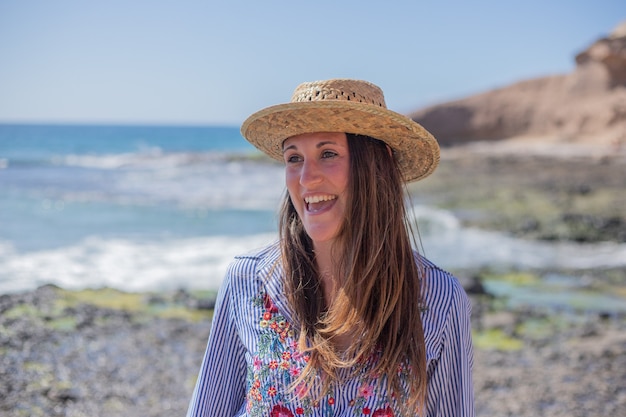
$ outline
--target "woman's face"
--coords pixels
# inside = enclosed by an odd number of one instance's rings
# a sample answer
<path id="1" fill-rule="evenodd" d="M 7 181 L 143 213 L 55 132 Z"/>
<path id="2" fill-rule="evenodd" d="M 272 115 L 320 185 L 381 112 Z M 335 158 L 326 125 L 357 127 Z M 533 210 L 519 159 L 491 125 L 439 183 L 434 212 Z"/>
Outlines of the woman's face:
<path id="1" fill-rule="evenodd" d="M 283 142 L 283 152 L 285 164 L 286 184 L 290 197 L 308 235 L 316 246 L 322 243 L 331 242 L 338 234 L 344 219 L 347 201 L 347 189 L 349 173 L 349 152 L 346 134 L 342 133 L 321 132 L 303 134 L 291 137 Z"/>

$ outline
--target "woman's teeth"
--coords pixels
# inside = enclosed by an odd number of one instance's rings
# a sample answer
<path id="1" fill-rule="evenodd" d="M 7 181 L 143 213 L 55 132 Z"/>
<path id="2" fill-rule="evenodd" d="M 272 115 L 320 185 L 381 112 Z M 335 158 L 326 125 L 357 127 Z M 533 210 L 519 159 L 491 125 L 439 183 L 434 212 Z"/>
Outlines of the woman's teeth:
<path id="1" fill-rule="evenodd" d="M 332 200 L 336 198 L 336 196 L 327 195 L 325 196 L 318 196 L 306 197 L 304 201 L 308 204 L 313 203 L 318 203 L 324 201 L 328 201 Z"/>

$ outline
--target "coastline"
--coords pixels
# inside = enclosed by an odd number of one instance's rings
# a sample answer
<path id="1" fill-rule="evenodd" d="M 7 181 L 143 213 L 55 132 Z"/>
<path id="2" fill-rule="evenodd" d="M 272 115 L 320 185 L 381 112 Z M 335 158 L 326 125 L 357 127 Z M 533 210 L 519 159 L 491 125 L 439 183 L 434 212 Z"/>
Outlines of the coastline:
<path id="1" fill-rule="evenodd" d="M 178 291 L 154 293 L 127 293 L 106 288 L 73 292 L 49 285 L 28 292 L 0 295 L 0 414 L 10 416 L 103 416 L 184 415 L 206 345 L 215 293 Z M 454 271 L 472 298 L 475 353 L 474 377 L 477 415 L 560 416 L 617 415 L 626 405 L 626 313 L 600 301 L 591 307 L 576 300 L 564 305 L 511 303 L 510 297 L 499 294 L 489 284 L 489 279 L 521 289 L 536 288 L 556 298 L 559 285 L 545 286 L 545 274 L 535 271 Z M 452 210 L 465 224 L 532 239 L 590 242 L 624 242 L 626 183 L 626 157 L 610 155 L 569 154 L 565 157 L 484 144 L 443 150 L 441 166 L 431 178 L 410 187 L 414 199 Z M 545 272 L 567 275 L 577 281 L 575 290 L 581 294 L 608 294 L 619 302 L 626 299 L 626 266 L 606 270 Z M 606 229 L 597 226 L 611 219 Z"/>

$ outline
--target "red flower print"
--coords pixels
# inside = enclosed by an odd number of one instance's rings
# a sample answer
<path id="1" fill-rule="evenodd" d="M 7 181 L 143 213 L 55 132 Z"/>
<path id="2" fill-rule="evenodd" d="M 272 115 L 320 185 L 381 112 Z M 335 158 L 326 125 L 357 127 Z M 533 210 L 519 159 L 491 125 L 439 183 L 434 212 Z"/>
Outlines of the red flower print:
<path id="1" fill-rule="evenodd" d="M 288 361 L 291 357 L 291 353 L 287 351 L 284 351 L 282 354 L 282 359 L 286 361 Z"/>
<path id="2" fill-rule="evenodd" d="M 371 409 L 369 407 L 365 407 L 362 409 L 362 413 L 365 415 L 369 415 L 371 413 Z"/>
<path id="3" fill-rule="evenodd" d="M 277 361 L 275 360 L 271 360 L 268 365 L 269 368 L 273 370 L 277 369 L 278 367 L 279 366 Z"/>
<path id="4" fill-rule="evenodd" d="M 364 385 L 359 388 L 359 395 L 365 398 L 368 398 L 372 396 L 374 392 L 374 387 L 371 385 Z"/>
<path id="5" fill-rule="evenodd" d="M 297 409 L 296 407 L 296 414 L 300 415 L 304 414 L 304 409 L 302 407 L 298 407 Z"/>
<path id="6" fill-rule="evenodd" d="M 335 404 L 335 400 L 334 397 L 330 397 L 328 400 L 328 404 L 332 406 L 333 405 Z"/>
<path id="7" fill-rule="evenodd" d="M 308 394 L 308 390 L 307 386 L 303 383 L 301 383 L 296 386 L 294 391 L 297 397 L 301 399 L 303 399 Z M 320 402 L 316 401 L 313 404 L 314 407 L 318 407 Z"/>
<path id="8" fill-rule="evenodd" d="M 270 387 L 268 390 L 268 394 L 272 397 L 274 397 L 277 393 L 277 389 L 274 387 Z"/>
<path id="9" fill-rule="evenodd" d="M 395 415 L 394 414 L 393 410 L 389 407 L 388 407 L 384 409 L 379 409 L 375 411 L 372 415 L 372 417 L 392 417 Z"/>
<path id="10" fill-rule="evenodd" d="M 265 312 L 263 315 L 263 319 L 267 321 L 269 321 L 271 318 L 271 313 L 269 312 Z"/>
<path id="11" fill-rule="evenodd" d="M 264 302 L 264 306 L 268 313 L 277 313 L 278 311 L 278 309 L 272 301 L 270 297 L 266 294 L 265 293 Z"/>
<path id="12" fill-rule="evenodd" d="M 272 410 L 270 416 L 271 417 L 294 417 L 293 413 L 288 409 L 285 407 L 281 405 L 275 405 Z"/>
<path id="13" fill-rule="evenodd" d="M 294 366 L 292 366 L 289 370 L 289 372 L 292 377 L 296 377 L 299 376 L 300 372 L 300 369 Z"/>
<path id="14" fill-rule="evenodd" d="M 249 398 L 253 399 L 257 397 L 258 393 L 258 389 L 254 388 L 252 388 L 249 392 Z"/>

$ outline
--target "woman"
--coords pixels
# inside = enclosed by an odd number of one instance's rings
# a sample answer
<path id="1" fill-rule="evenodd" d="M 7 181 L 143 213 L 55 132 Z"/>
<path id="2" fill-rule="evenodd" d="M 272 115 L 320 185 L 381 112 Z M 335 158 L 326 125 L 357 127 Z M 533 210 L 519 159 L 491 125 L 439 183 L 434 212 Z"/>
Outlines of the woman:
<path id="1" fill-rule="evenodd" d="M 208 346 L 187 416 L 418 416 L 473 416 L 472 351 L 468 298 L 456 279 L 415 252 L 402 196 L 404 183 L 427 177 L 439 163 L 439 148 L 435 139 L 417 123 L 386 108 L 382 91 L 371 83 L 354 80 L 329 80 L 298 85 L 290 103 L 269 107 L 250 116 L 242 125 L 242 134 L 248 141 L 273 158 L 284 161 L 287 191 L 280 212 L 280 240 L 266 248 L 238 258 L 231 264 L 219 294 Z"/>

